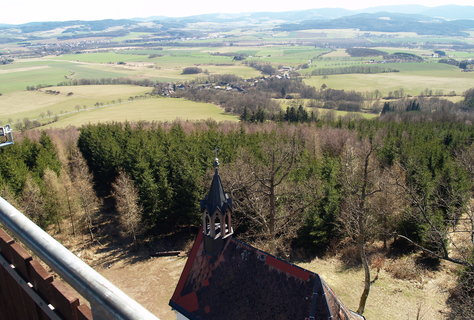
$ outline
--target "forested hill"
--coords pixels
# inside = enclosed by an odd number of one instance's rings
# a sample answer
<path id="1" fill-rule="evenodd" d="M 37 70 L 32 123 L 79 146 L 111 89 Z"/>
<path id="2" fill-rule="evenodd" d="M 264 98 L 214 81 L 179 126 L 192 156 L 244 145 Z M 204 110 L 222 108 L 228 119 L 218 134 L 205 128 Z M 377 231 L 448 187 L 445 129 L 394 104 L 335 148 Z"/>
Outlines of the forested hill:
<path id="1" fill-rule="evenodd" d="M 467 30 L 474 29 L 474 20 L 452 20 L 450 21 L 437 18 L 431 18 L 427 16 L 411 14 L 404 14 L 385 12 L 379 12 L 377 13 L 365 13 L 328 20 L 309 20 L 298 23 L 284 24 L 276 28 L 276 30 L 287 31 L 314 29 L 343 29 L 350 28 L 359 29 L 363 31 L 394 32 L 414 32 L 421 35 L 438 35 L 461 36 L 468 36 Z"/>
<path id="2" fill-rule="evenodd" d="M 355 28 L 368 31 L 415 32 L 422 34 L 447 35 L 465 35 L 463 32 L 469 29 L 474 29 L 474 6 L 446 6 L 429 8 L 427 7 L 406 5 L 408 6 L 392 6 L 374 7 L 355 11 L 339 8 L 321 8 L 305 10 L 280 12 L 261 12 L 230 14 L 222 13 L 215 13 L 184 17 L 171 17 L 155 16 L 127 19 L 108 19 L 92 21 L 56 21 L 32 22 L 16 25 L 3 24 L 0 20 L 0 28 L 7 36 L 11 30 L 16 36 L 29 34 L 41 37 L 38 32 L 62 29 L 61 31 L 64 36 L 78 35 L 87 36 L 99 33 L 99 35 L 120 36 L 120 32 L 124 34 L 128 31 L 143 32 L 172 31 L 176 32 L 185 29 L 198 22 L 217 24 L 216 28 L 222 29 L 229 25 L 238 25 L 253 26 L 262 24 L 276 26 L 280 30 L 292 30 L 334 28 Z"/>

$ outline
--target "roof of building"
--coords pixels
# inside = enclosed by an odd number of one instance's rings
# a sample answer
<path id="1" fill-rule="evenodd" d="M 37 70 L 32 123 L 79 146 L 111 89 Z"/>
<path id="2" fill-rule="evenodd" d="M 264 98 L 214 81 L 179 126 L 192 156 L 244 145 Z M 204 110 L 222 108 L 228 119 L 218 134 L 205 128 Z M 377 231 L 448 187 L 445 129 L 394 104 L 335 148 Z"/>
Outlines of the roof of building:
<path id="1" fill-rule="evenodd" d="M 223 212 L 229 207 L 230 208 L 232 204 L 231 199 L 227 197 L 224 191 L 217 167 L 216 166 L 215 171 L 209 192 L 205 199 L 201 201 L 201 209 L 206 210 L 211 216 L 215 213 L 217 209 Z"/>
<path id="2" fill-rule="evenodd" d="M 260 319 L 264 320 L 293 319 L 337 319 L 341 320 L 364 319 L 363 317 L 345 308 L 326 284 L 317 274 L 301 268 L 257 249 L 245 243 L 230 237 L 226 239 L 222 251 L 216 256 L 207 255 L 204 251 L 204 234 L 200 231 L 195 241 L 186 264 L 174 293 L 170 301 L 170 306 L 191 320 L 211 319 Z"/>

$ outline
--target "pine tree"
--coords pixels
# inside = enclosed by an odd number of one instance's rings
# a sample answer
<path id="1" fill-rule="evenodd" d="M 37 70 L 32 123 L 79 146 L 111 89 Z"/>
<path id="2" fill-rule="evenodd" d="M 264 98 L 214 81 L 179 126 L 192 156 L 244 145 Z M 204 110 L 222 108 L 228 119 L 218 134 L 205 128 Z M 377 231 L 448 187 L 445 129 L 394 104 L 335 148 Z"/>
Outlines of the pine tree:
<path id="1" fill-rule="evenodd" d="M 245 105 L 243 112 L 240 117 L 241 122 L 242 121 L 246 121 L 245 122 L 249 120 L 249 116 L 248 111 L 246 106 Z"/>

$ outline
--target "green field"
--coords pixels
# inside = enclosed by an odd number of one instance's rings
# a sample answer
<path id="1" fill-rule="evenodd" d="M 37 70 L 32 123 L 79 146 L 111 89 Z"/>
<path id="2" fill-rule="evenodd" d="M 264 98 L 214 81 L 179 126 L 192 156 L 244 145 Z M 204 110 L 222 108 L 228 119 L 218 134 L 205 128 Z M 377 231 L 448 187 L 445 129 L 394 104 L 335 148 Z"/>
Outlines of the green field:
<path id="1" fill-rule="evenodd" d="M 102 123 L 115 121 L 119 122 L 126 121 L 134 122 L 141 121 L 173 121 L 177 119 L 193 121 L 211 119 L 218 121 L 238 121 L 238 117 L 224 113 L 222 109 L 215 105 L 207 103 L 194 102 L 177 98 L 149 98 L 151 99 L 140 100 L 111 106 L 93 110 L 83 111 L 69 115 L 50 125 L 47 127 L 61 127 L 74 126 L 79 127 L 85 124 L 89 124 Z"/>
<path id="2" fill-rule="evenodd" d="M 115 53 L 115 52 L 66 55 L 55 57 L 47 57 L 39 59 L 19 60 L 12 64 L 0 66 L 0 93 L 4 94 L 17 91 L 25 90 L 27 86 L 48 85 L 56 85 L 61 82 L 70 80 L 87 78 L 91 79 L 112 78 L 150 79 L 161 81 L 188 81 L 204 75 L 181 75 L 183 67 L 198 65 L 202 70 L 212 74 L 220 74 L 231 73 L 246 78 L 260 76 L 259 72 L 240 63 L 232 63 L 232 57 L 220 56 L 214 56 L 206 51 L 178 50 L 167 50 L 163 56 L 150 59 L 149 55 L 143 54 Z M 162 54 L 158 49 L 155 53 Z M 117 64 L 121 61 L 125 64 Z"/>
<path id="3" fill-rule="evenodd" d="M 113 70 L 98 70 L 92 66 L 64 61 L 56 61 L 44 59 L 37 59 L 33 60 L 21 60 L 9 65 L 0 66 L 0 93 L 4 94 L 11 92 L 25 90 L 27 86 L 34 86 L 42 84 L 51 85 L 55 85 L 61 82 L 76 78 L 93 78 L 97 79 L 104 78 L 112 78 L 123 77 L 124 73 L 117 72 Z"/>
<path id="4" fill-rule="evenodd" d="M 253 57 L 249 57 L 249 59 L 256 59 L 277 65 L 281 65 L 282 64 L 291 66 L 295 66 L 301 64 L 308 63 L 309 60 L 314 59 L 321 54 L 329 51 L 330 50 L 317 48 L 306 46 L 270 46 L 268 47 L 264 47 L 254 53 Z"/>
<path id="5" fill-rule="evenodd" d="M 312 61 L 310 68 L 298 70 L 305 76 L 310 76 L 314 68 L 338 68 L 352 66 L 364 66 L 371 58 L 348 57 L 344 49 L 333 51 L 327 49 L 310 46 L 278 45 L 259 46 L 191 47 L 193 48 L 167 47 L 160 50 L 152 49 L 137 49 L 55 56 L 26 60 L 18 60 L 10 65 L 0 66 L 0 93 L 4 94 L 22 90 L 29 86 L 41 84 L 55 85 L 60 82 L 74 79 L 89 78 L 95 79 L 104 78 L 114 78 L 147 79 L 167 82 L 188 81 L 211 74 L 233 74 L 245 78 L 259 77 L 261 73 L 239 61 L 233 61 L 233 55 L 244 54 L 248 55 L 247 60 L 255 60 L 272 64 L 276 67 L 282 65 L 297 66 Z M 377 64 L 381 67 L 397 69 L 400 73 L 332 75 L 325 77 L 315 76 L 305 80 L 308 84 L 318 87 L 324 83 L 334 89 L 351 89 L 359 91 L 372 91 L 376 89 L 384 93 L 402 88 L 409 94 L 416 95 L 426 88 L 436 91 L 450 92 L 454 90 L 458 94 L 474 86 L 474 73 L 464 73 L 454 66 L 436 63 L 437 59 L 430 57 L 432 51 L 424 49 L 386 48 L 376 48 L 389 53 L 402 52 L 417 54 L 432 62 L 420 63 L 395 63 Z M 189 66 L 199 66 L 205 73 L 194 75 L 181 75 L 182 69 Z M 472 57 L 474 53 L 467 51 L 447 51 L 448 55 L 461 59 Z M 286 35 L 291 36 L 303 34 L 310 36 L 320 36 L 316 30 L 309 30 Z M 333 30 L 325 30 L 323 34 L 332 34 Z M 350 36 L 355 30 L 345 30 Z M 132 34 L 137 38 L 144 34 Z"/>
<path id="6" fill-rule="evenodd" d="M 60 121 L 56 125 L 68 122 L 75 124 L 92 121 L 86 117 L 109 117 L 121 119 L 113 110 L 124 110 L 133 105 L 139 111 L 135 115 L 123 114 L 123 120 L 140 120 L 148 118 L 142 115 L 153 110 L 151 97 L 137 101 L 129 101 L 130 97 L 145 95 L 151 88 L 128 86 L 95 86 L 47 88 L 37 91 L 25 91 L 27 86 L 50 85 L 54 86 L 62 82 L 79 79 L 125 78 L 136 80 L 146 79 L 165 82 L 185 82 L 217 74 L 233 74 L 246 79 L 263 76 L 260 72 L 246 65 L 246 61 L 257 61 L 271 64 L 276 68 L 283 66 L 297 67 L 307 63 L 309 67 L 305 69 L 296 68 L 306 83 L 319 89 L 323 83 L 329 88 L 369 92 L 377 90 L 386 95 L 392 91 L 403 89 L 404 93 L 415 96 L 427 89 L 436 94 L 449 94 L 454 91 L 458 96 L 451 97 L 451 101 L 459 101 L 463 92 L 474 87 L 474 72 L 462 72 L 458 67 L 438 63 L 438 58 L 432 57 L 434 50 L 402 47 L 379 47 L 375 48 L 388 53 L 403 52 L 419 55 L 426 60 L 422 63 L 382 63 L 383 57 L 350 57 L 344 49 L 319 48 L 312 45 L 299 45 L 297 41 L 317 39 L 331 39 L 337 41 L 366 36 L 366 32 L 354 29 L 340 30 L 306 30 L 291 32 L 276 32 L 268 30 L 254 30 L 244 27 L 221 33 L 222 37 L 185 40 L 194 46 L 167 46 L 151 48 L 119 49 L 97 52 L 88 51 L 80 54 L 53 55 L 32 59 L 15 59 L 14 63 L 0 66 L 0 119 L 3 123 L 9 120 L 14 123 L 26 119 L 48 122 L 57 115 Z M 191 113 L 186 106 L 188 102 L 180 102 L 186 107 L 173 107 L 177 114 L 169 113 L 165 106 L 159 114 L 149 119 L 170 121 L 176 117 L 195 119 L 211 117 L 221 120 L 230 117 L 214 106 L 207 111 Z M 319 76 L 311 76 L 312 70 L 326 68 L 341 68 L 353 66 L 368 66 L 396 69 L 401 72 L 370 74 L 350 74 Z M 370 32 L 370 37 L 389 37 L 395 42 L 410 39 L 419 43 L 431 38 L 409 33 L 384 33 Z M 450 56 L 460 60 L 474 57 L 474 52 L 467 49 L 459 51 L 449 48 L 444 50 Z M 119 48 L 121 41 L 151 37 L 153 35 L 142 32 L 133 32 L 123 37 L 113 38 Z M 204 72 L 197 74 L 181 74 L 184 67 L 198 66 Z M 242 61 L 234 61 L 234 56 L 243 54 L 246 58 Z M 60 90 L 60 95 L 47 94 L 46 90 Z M 346 112 L 336 110 L 336 116 L 345 116 Z M 225 43 L 229 45 L 215 46 L 211 43 Z M 361 112 L 362 117 L 375 116 Z M 195 25 L 200 29 L 206 29 L 205 25 Z M 92 111 L 97 105 L 106 107 Z M 328 112 L 323 109 L 320 113 Z"/>

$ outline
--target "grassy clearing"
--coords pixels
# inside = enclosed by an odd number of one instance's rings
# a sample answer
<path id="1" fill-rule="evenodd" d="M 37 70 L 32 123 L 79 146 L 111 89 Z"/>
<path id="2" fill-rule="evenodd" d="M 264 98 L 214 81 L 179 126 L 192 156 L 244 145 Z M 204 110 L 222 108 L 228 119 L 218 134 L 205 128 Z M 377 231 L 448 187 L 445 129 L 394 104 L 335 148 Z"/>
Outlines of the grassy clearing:
<path id="1" fill-rule="evenodd" d="M 111 101 L 126 100 L 131 96 L 141 95 L 152 90 L 151 89 L 137 86 L 115 85 L 105 85 L 103 86 L 85 86 L 55 87 L 47 88 L 49 90 L 54 90 L 62 92 L 58 95 L 53 95 L 45 93 L 46 88 L 38 91 L 22 91 L 5 94 L 0 97 L 0 118 L 4 123 L 9 119 L 15 122 L 24 118 L 35 119 L 39 120 L 48 115 L 48 111 L 52 115 L 76 110 L 76 106 L 81 106 L 82 109 L 87 108 L 92 108 L 95 103 L 110 103 Z M 71 91 L 74 94 L 68 96 Z"/>
<path id="2" fill-rule="evenodd" d="M 138 100 L 110 106 L 98 109 L 83 111 L 69 115 L 50 125 L 47 127 L 61 127 L 74 126 L 79 127 L 85 124 L 89 124 L 102 123 L 114 121 L 121 122 L 127 121 L 131 122 L 142 121 L 173 121 L 177 119 L 188 120 L 192 121 L 209 119 L 210 118 L 217 121 L 238 121 L 237 117 L 233 115 L 225 114 L 222 109 L 215 105 L 207 103 L 194 102 L 182 99 L 174 98 L 151 98 L 143 100 Z"/>
<path id="3" fill-rule="evenodd" d="M 97 64 L 94 68 L 105 73 L 111 72 L 123 74 L 124 77 L 135 79 L 149 79 L 167 82 L 184 81 L 190 81 L 200 77 L 208 76 L 204 73 L 198 74 L 187 74 L 183 75 L 182 71 L 185 66 L 195 66 L 192 64 L 177 65 L 171 64 L 152 64 L 128 63 L 124 65 Z M 257 77 L 262 74 L 254 69 L 244 65 L 238 64 L 211 65 L 205 64 L 200 64 L 198 65 L 203 71 L 206 71 L 210 74 L 233 74 L 245 78 Z"/>
<path id="4" fill-rule="evenodd" d="M 222 64 L 233 64 L 233 57 L 223 56 L 218 56 L 212 55 L 206 52 L 196 52 L 192 53 L 186 52 L 174 52 L 166 51 L 162 57 L 151 59 L 151 61 L 155 62 L 158 66 L 165 67 L 177 67 L 181 68 L 186 66 L 199 65 Z"/>
<path id="5" fill-rule="evenodd" d="M 145 37 L 150 35 L 150 33 L 144 32 L 131 32 L 127 35 L 122 37 L 117 37 L 113 38 L 113 41 L 116 42 L 122 42 L 128 40 L 134 40 L 141 39 Z"/>
<path id="6" fill-rule="evenodd" d="M 314 111 L 318 113 L 319 115 L 323 115 L 330 112 L 334 112 L 335 117 L 344 117 L 348 115 L 354 115 L 359 116 L 366 119 L 372 119 L 379 116 L 376 114 L 361 112 L 353 112 L 338 110 L 327 109 L 321 108 L 316 108 L 304 107 L 309 112 Z M 280 102 L 281 108 L 285 111 L 287 107 L 291 107 L 292 106 L 296 108 L 301 104 L 306 105 L 309 103 L 310 99 L 300 99 L 296 100 L 282 99 L 275 99 L 275 101 Z"/>
<path id="7" fill-rule="evenodd" d="M 323 115 L 330 112 L 334 112 L 336 117 L 344 117 L 350 115 L 354 115 L 359 116 L 366 119 L 372 119 L 378 117 L 378 114 L 369 113 L 361 112 L 352 112 L 339 110 L 335 110 L 319 108 L 313 108 L 318 111 L 320 115 Z M 312 108 L 308 108 L 309 111 Z"/>
<path id="8" fill-rule="evenodd" d="M 300 46 L 296 47 L 288 46 L 267 46 L 269 47 L 264 47 L 259 50 L 251 57 L 248 59 L 255 59 L 271 63 L 276 65 L 281 64 L 295 66 L 300 64 L 307 63 L 311 59 L 313 59 L 323 53 L 328 51 L 327 49 L 323 49 L 306 46 Z"/>
<path id="9" fill-rule="evenodd" d="M 452 57 L 456 59 L 470 59 L 474 58 L 474 52 L 471 51 L 471 52 L 450 51 L 446 50 L 445 53 L 446 51 L 447 56 Z"/>
<path id="10" fill-rule="evenodd" d="M 323 55 L 323 57 L 328 58 L 333 58 L 346 57 L 350 57 L 350 56 L 346 51 L 345 49 L 338 49 L 336 50 Z"/>
<path id="11" fill-rule="evenodd" d="M 305 30 L 290 32 L 290 37 L 294 38 L 298 38 L 299 36 L 308 37 L 316 37 L 325 39 L 332 38 L 330 39 L 349 38 L 354 38 L 358 37 L 361 33 L 358 29 L 309 29 Z"/>
<path id="12" fill-rule="evenodd" d="M 231 74 L 244 78 L 244 79 L 249 78 L 253 78 L 261 76 L 260 72 L 250 67 L 244 65 L 222 66 L 208 65 L 204 65 L 206 66 L 199 66 L 202 68 L 206 70 L 211 74 Z"/>
<path id="13" fill-rule="evenodd" d="M 445 318 L 442 313 L 446 308 L 446 301 L 449 289 L 454 283 L 454 275 L 444 272 L 439 272 L 435 274 L 422 276 L 421 282 L 415 282 L 395 279 L 389 274 L 382 270 L 377 281 L 372 285 L 366 307 L 365 315 L 368 320 L 398 320 L 415 319 L 419 308 L 422 319 L 440 320 Z M 362 269 L 344 269 L 339 261 L 335 259 L 324 260 L 316 259 L 308 263 L 299 263 L 300 266 L 319 274 L 333 290 L 343 303 L 352 310 L 357 310 L 359 299 L 363 289 L 363 281 L 364 277 Z"/>

